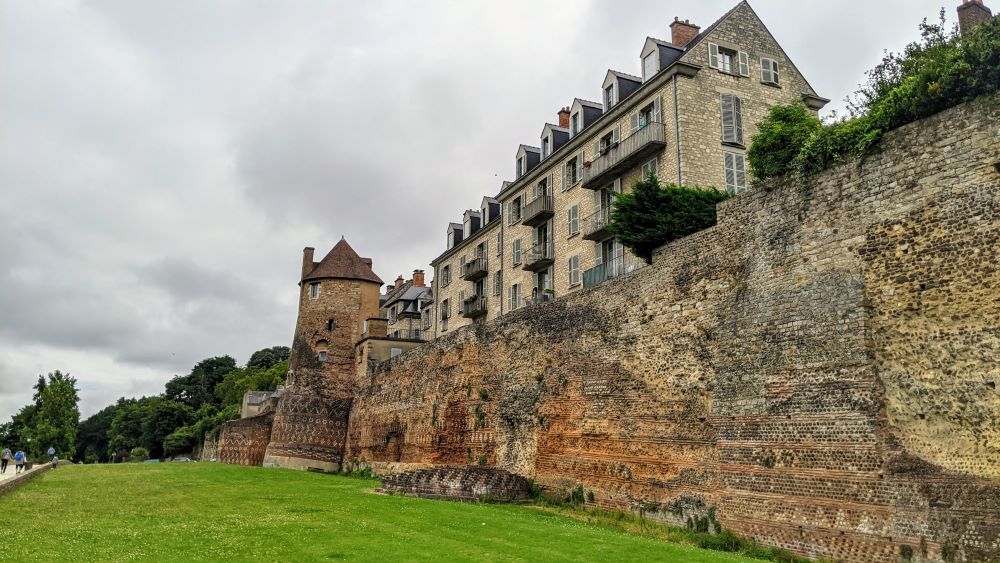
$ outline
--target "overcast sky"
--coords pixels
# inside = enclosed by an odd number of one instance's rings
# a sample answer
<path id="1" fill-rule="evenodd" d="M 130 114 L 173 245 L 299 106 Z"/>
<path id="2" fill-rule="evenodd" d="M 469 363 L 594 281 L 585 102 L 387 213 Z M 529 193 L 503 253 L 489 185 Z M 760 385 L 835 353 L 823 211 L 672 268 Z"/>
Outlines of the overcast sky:
<path id="1" fill-rule="evenodd" d="M 598 100 L 606 68 L 640 74 L 638 55 L 646 35 L 667 39 L 674 15 L 707 26 L 734 5 L 732 0 L 454 1 L 112 1 L 0 0 L 0 417 L 4 420 L 29 400 L 36 375 L 60 368 L 79 379 L 85 417 L 120 397 L 160 393 L 166 380 L 208 356 L 230 354 L 242 364 L 255 349 L 291 343 L 302 247 L 314 245 L 322 256 L 343 234 L 361 255 L 373 257 L 376 272 L 386 281 L 424 267 L 443 250 L 447 225 L 511 177 L 518 143 L 536 144 L 543 125 L 575 97 Z M 851 2 L 758 0 L 751 4 L 818 92 L 840 104 L 887 49 L 898 49 L 916 37 L 921 18 L 936 16 L 941 1 L 909 0 Z"/>

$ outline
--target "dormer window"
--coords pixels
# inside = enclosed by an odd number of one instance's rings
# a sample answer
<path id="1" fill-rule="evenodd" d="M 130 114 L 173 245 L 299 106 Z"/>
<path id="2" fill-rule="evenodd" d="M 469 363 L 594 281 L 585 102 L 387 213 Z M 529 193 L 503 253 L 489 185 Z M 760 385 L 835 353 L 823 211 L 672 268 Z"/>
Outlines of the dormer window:
<path id="1" fill-rule="evenodd" d="M 643 58 L 643 76 L 644 80 L 648 80 L 657 73 L 657 53 L 655 50 Z"/>
<path id="2" fill-rule="evenodd" d="M 525 158 L 526 157 L 522 156 L 517 158 L 516 165 L 516 177 L 519 178 L 525 173 Z"/>
<path id="3" fill-rule="evenodd" d="M 541 141 L 541 157 L 544 158 L 548 156 L 550 152 L 550 137 L 544 137 Z"/>
<path id="4" fill-rule="evenodd" d="M 610 84 L 605 90 L 604 95 L 604 99 L 605 107 L 608 108 L 612 107 L 615 103 L 614 88 L 614 84 Z"/>
<path id="5" fill-rule="evenodd" d="M 571 115 L 570 123 L 571 127 L 571 136 L 574 136 L 579 133 L 581 129 L 580 124 L 580 113 L 578 112 Z"/>
<path id="6" fill-rule="evenodd" d="M 464 223 L 463 230 L 465 237 L 471 236 L 472 232 L 472 222 L 471 218 L 467 218 Z"/>

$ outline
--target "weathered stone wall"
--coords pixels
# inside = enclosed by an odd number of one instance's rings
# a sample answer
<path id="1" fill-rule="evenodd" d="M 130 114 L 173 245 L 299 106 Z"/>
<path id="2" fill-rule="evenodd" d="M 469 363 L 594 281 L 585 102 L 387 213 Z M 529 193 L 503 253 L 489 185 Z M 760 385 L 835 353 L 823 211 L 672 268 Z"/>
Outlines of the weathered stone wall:
<path id="1" fill-rule="evenodd" d="M 217 447 L 217 459 L 221 462 L 230 464 L 250 466 L 260 466 L 264 459 L 265 451 L 271 436 L 272 425 L 274 420 L 274 412 L 261 415 L 227 422 L 221 429 Z"/>
<path id="2" fill-rule="evenodd" d="M 379 492 L 402 494 L 426 498 L 474 501 L 513 502 L 528 499 L 530 495 L 530 484 L 525 477 L 499 469 L 482 467 L 439 467 L 394 474 L 383 477 Z"/>
<path id="3" fill-rule="evenodd" d="M 1000 330 L 1000 169 L 1000 98 L 959 107 L 889 134 L 879 154 L 829 170 L 803 187 L 790 184 L 760 188 L 721 205 L 717 226 L 659 249 L 653 266 L 548 304 L 532 307 L 439 339 L 378 366 L 362 384 L 349 418 L 346 460 L 380 469 L 464 464 L 503 468 L 552 487 L 585 486 L 600 507 L 650 511 L 667 521 L 714 506 L 722 526 L 807 555 L 858 561 L 895 561 L 904 545 L 932 560 L 1000 558 Z"/>

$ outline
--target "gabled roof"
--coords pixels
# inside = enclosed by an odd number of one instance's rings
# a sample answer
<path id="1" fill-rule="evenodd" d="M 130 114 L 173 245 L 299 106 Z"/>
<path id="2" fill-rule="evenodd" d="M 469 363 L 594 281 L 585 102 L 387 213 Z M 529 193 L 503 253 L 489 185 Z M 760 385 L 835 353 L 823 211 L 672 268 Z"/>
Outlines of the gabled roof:
<path id="1" fill-rule="evenodd" d="M 526 153 L 528 152 L 537 153 L 541 152 L 540 148 L 536 147 L 528 146 L 530 145 L 521 144 L 519 146 L 518 153 L 519 155 L 522 151 Z"/>
<path id="2" fill-rule="evenodd" d="M 643 81 L 641 77 L 635 76 L 622 72 L 609 69 L 606 75 L 605 82 L 606 84 L 608 77 L 613 76 L 641 84 Z"/>
<path id="3" fill-rule="evenodd" d="M 320 262 L 315 264 L 311 271 L 302 278 L 303 282 L 311 280 L 324 279 L 350 279 L 373 282 L 381 285 L 383 281 L 371 270 L 371 260 L 360 257 L 347 242 L 343 237 Z"/>
<path id="4" fill-rule="evenodd" d="M 586 100 L 579 98 L 575 98 L 573 103 L 574 107 L 578 102 L 582 106 L 602 110 L 603 112 L 603 104 L 597 102 Z"/>
<path id="5" fill-rule="evenodd" d="M 713 23 L 702 31 L 687 43 L 683 48 L 686 51 L 690 51 L 708 35 L 714 31 L 720 24 L 734 13 L 738 9 L 745 4 L 749 7 L 749 3 L 745 0 L 743 0 L 732 8 Z"/>

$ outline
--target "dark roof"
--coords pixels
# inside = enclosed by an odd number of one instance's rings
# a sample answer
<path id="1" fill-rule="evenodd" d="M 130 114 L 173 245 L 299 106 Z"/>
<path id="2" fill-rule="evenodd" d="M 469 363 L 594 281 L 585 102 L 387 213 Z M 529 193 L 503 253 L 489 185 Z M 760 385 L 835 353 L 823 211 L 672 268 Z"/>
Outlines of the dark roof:
<path id="1" fill-rule="evenodd" d="M 580 102 L 582 106 L 589 107 L 596 109 L 600 109 L 603 110 L 603 104 L 596 102 L 579 98 L 575 98 L 574 103 L 578 101 Z"/>
<path id="2" fill-rule="evenodd" d="M 685 51 L 689 51 L 716 29 L 719 25 L 736 11 L 740 7 L 745 4 L 749 5 L 746 0 L 743 0 L 732 8 L 708 27 L 702 31 L 687 43 L 683 48 Z"/>
<path id="3" fill-rule="evenodd" d="M 310 280 L 334 278 L 339 279 L 350 279 L 374 282 L 381 285 L 383 281 L 371 270 L 371 260 L 360 257 L 343 237 L 320 262 L 315 264 L 311 271 L 302 278 L 303 282 Z"/>
<path id="4" fill-rule="evenodd" d="M 610 69 L 609 68 L 608 73 L 621 78 L 634 82 L 642 84 L 642 78 L 637 76 L 632 75 L 622 72 Z"/>

